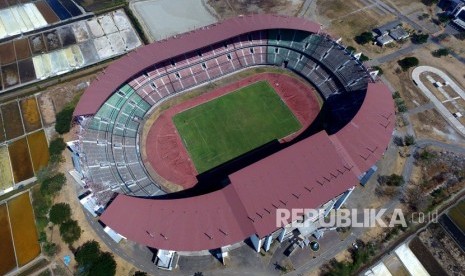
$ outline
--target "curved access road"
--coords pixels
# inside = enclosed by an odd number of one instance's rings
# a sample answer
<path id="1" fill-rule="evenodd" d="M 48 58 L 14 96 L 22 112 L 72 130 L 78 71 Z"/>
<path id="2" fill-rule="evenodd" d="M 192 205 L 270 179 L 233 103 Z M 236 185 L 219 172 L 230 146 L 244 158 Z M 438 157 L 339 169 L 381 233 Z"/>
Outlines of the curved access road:
<path id="1" fill-rule="evenodd" d="M 465 136 L 465 126 L 458 120 L 453 115 L 424 84 L 420 79 L 420 74 L 427 72 L 433 73 L 437 75 L 443 79 L 461 98 L 465 100 L 465 91 L 454 82 L 447 74 L 440 70 L 434 67 L 428 66 L 418 66 L 413 70 L 412 74 L 412 78 L 421 91 L 428 97 L 430 101 L 434 104 L 436 108 L 447 121 L 463 136 Z"/>

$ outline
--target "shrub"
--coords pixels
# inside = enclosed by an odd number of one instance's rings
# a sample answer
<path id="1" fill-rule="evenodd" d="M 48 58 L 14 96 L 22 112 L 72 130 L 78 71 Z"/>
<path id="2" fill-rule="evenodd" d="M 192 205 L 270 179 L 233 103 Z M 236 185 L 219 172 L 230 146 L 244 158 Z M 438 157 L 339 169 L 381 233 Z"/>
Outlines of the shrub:
<path id="1" fill-rule="evenodd" d="M 442 49 L 438 49 L 434 51 L 432 51 L 432 55 L 435 57 L 441 58 L 440 57 L 449 55 L 450 52 L 449 51 L 447 48 L 440 48 Z"/>
<path id="2" fill-rule="evenodd" d="M 356 50 L 356 48 L 352 46 L 349 46 L 345 49 L 349 52 L 355 52 Z"/>
<path id="3" fill-rule="evenodd" d="M 386 177 L 385 182 L 386 185 L 391 186 L 400 186 L 404 184 L 405 182 L 402 176 L 395 174 L 391 174 L 391 175 Z"/>
<path id="4" fill-rule="evenodd" d="M 364 32 L 362 33 L 354 38 L 354 39 L 358 44 L 363 45 L 368 43 L 374 40 L 373 35 L 371 32 Z"/>
<path id="5" fill-rule="evenodd" d="M 445 13 L 441 13 L 436 16 L 438 16 L 438 20 L 442 23 L 448 23 L 450 21 L 451 17 Z"/>
<path id="6" fill-rule="evenodd" d="M 68 220 L 60 225 L 60 234 L 62 238 L 63 241 L 68 244 L 71 244 L 79 239 L 81 235 L 81 229 L 76 220 Z"/>
<path id="7" fill-rule="evenodd" d="M 410 146 L 415 144 L 415 140 L 414 136 L 410 135 L 406 135 L 404 138 L 404 143 L 406 146 Z"/>
<path id="8" fill-rule="evenodd" d="M 411 38 L 412 43 L 417 44 L 422 44 L 427 42 L 429 37 L 429 35 L 427 34 L 413 34 Z"/>
<path id="9" fill-rule="evenodd" d="M 377 66 L 373 66 L 372 69 L 380 71 L 378 73 L 379 76 L 383 75 L 383 71 L 381 67 Z"/>
<path id="10" fill-rule="evenodd" d="M 427 6 L 431 6 L 438 3 L 440 1 L 438 0 L 421 0 L 422 3 Z"/>
<path id="11" fill-rule="evenodd" d="M 410 68 L 413 67 L 418 66 L 419 62 L 419 60 L 415 57 L 406 57 L 406 58 L 399 60 L 398 63 L 401 67 L 404 70 L 402 71 L 406 71 Z"/>
<path id="12" fill-rule="evenodd" d="M 43 246 L 43 250 L 45 254 L 45 255 L 49 256 L 53 256 L 57 253 L 58 249 L 58 247 L 55 243 L 49 242 L 45 242 Z"/>
<path id="13" fill-rule="evenodd" d="M 370 60 L 371 59 L 367 56 L 363 54 L 362 53 L 360 57 L 360 61 L 362 61 L 362 62 Z"/>
<path id="14" fill-rule="evenodd" d="M 65 203 L 57 203 L 52 206 L 49 212 L 49 218 L 52 223 L 56 224 L 60 224 L 64 222 L 69 220 L 71 217 L 71 209 L 69 204 Z"/>

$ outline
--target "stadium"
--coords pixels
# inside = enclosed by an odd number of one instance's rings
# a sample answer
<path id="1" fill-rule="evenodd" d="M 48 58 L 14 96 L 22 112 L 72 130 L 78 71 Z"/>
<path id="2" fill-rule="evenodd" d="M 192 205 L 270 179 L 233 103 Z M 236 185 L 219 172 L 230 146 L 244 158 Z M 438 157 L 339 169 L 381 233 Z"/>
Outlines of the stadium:
<path id="1" fill-rule="evenodd" d="M 376 72 L 365 66 L 354 53 L 322 31 L 320 25 L 305 19 L 270 15 L 249 15 L 230 19 L 142 47 L 113 63 L 87 88 L 74 112 L 74 117 L 79 126 L 77 153 L 80 159 L 75 163 L 83 174 L 83 180 L 105 209 L 99 220 L 104 224 L 128 239 L 148 247 L 182 254 L 188 252 L 227 251 L 249 240 L 256 251 L 268 250 L 273 241 L 282 241 L 292 233 L 292 227 L 276 227 L 276 209 L 321 208 L 328 212 L 341 206 L 358 183 L 382 156 L 390 141 L 395 123 L 394 105 L 389 88 L 377 79 Z M 169 100 L 187 96 L 199 87 L 212 86 L 219 80 L 247 70 L 262 67 L 279 69 L 278 73 L 255 74 L 187 100 L 166 110 L 165 124 L 172 128 L 156 127 L 158 120 L 147 128 L 148 118 Z M 164 185 L 164 180 L 181 186 L 183 191 L 173 192 Z M 299 229 L 311 234 L 317 229 Z"/>

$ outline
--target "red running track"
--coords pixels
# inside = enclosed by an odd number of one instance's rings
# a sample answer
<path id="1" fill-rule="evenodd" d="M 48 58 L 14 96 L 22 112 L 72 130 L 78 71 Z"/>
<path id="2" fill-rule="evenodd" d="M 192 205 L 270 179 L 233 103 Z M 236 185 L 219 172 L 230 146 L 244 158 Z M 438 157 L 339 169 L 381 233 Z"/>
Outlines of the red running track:
<path id="1" fill-rule="evenodd" d="M 281 142 L 289 141 L 296 137 L 312 123 L 320 111 L 320 105 L 317 96 L 317 92 L 308 84 L 298 79 L 285 74 L 269 73 L 261 73 L 224 86 L 165 110 L 153 124 L 149 131 L 145 142 L 146 148 L 147 158 L 146 162 L 155 170 L 158 175 L 170 182 L 181 186 L 185 189 L 193 187 L 197 182 L 196 176 L 197 172 L 185 148 L 173 122 L 172 117 L 181 112 L 188 109 L 224 95 L 255 82 L 265 80 L 269 82 L 301 123 L 302 127 L 300 131 L 284 138 Z"/>

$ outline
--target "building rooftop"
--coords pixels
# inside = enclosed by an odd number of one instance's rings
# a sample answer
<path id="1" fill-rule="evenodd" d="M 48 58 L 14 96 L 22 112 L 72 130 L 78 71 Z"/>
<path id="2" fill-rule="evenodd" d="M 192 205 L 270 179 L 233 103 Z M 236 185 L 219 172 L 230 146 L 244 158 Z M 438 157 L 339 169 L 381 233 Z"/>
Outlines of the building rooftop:
<path id="1" fill-rule="evenodd" d="M 131 240 L 154 248 L 179 251 L 196 251 L 219 248 L 239 242 L 255 234 L 261 238 L 281 228 L 276 223 L 276 209 L 281 208 L 285 209 L 300 208 L 317 208 L 358 183 L 358 177 L 380 159 L 390 141 L 395 122 L 394 105 L 389 89 L 383 83 L 370 83 L 363 104 L 354 119 L 337 133 L 329 136 L 324 130 L 228 176 L 232 182 L 224 188 L 214 192 L 198 196 L 178 199 L 147 199 L 118 195 L 100 218 L 103 222 L 122 235 Z"/>

